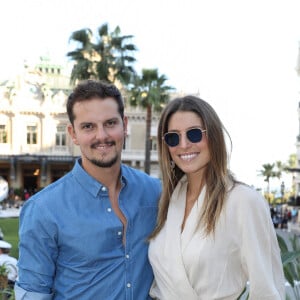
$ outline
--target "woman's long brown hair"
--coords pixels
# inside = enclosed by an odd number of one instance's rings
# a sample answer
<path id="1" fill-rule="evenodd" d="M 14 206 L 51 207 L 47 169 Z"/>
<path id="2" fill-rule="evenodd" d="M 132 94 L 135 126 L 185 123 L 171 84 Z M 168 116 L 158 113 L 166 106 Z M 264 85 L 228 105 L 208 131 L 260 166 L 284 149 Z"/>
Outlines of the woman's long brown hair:
<path id="1" fill-rule="evenodd" d="M 205 176 L 206 188 L 206 193 L 201 213 L 199 217 L 199 225 L 203 226 L 204 230 L 207 235 L 214 232 L 217 221 L 224 205 L 229 187 L 236 183 L 235 179 L 228 169 L 228 156 L 225 138 L 225 133 L 227 134 L 231 145 L 231 140 L 229 135 L 212 106 L 205 101 L 195 96 L 186 96 L 181 98 L 177 98 L 168 103 L 164 109 L 161 116 L 158 127 L 158 147 L 159 161 L 161 172 L 163 189 L 160 201 L 156 227 L 150 237 L 150 239 L 155 237 L 163 227 L 166 221 L 170 199 L 173 192 L 180 179 L 184 176 L 184 172 L 176 166 L 172 169 L 171 164 L 171 157 L 169 153 L 168 147 L 163 140 L 163 136 L 168 130 L 168 125 L 170 117 L 176 112 L 180 111 L 189 112 L 193 112 L 198 115 L 201 119 L 205 128 L 208 141 L 208 146 L 211 159 L 207 167 Z"/>

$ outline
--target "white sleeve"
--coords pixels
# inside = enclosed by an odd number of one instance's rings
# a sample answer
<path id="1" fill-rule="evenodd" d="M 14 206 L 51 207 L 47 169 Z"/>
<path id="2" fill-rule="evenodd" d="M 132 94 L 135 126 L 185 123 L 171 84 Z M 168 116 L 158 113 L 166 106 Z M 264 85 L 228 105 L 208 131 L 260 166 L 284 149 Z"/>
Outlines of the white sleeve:
<path id="1" fill-rule="evenodd" d="M 250 284 L 250 290 L 249 299 L 262 300 L 285 300 L 285 282 L 282 263 L 280 255 L 280 251 L 274 227 L 271 219 L 268 205 L 265 199 L 257 192 L 249 188 L 240 199 L 238 208 L 239 218 L 239 223 L 242 243 L 241 247 L 241 251 L 243 266 L 248 276 Z"/>

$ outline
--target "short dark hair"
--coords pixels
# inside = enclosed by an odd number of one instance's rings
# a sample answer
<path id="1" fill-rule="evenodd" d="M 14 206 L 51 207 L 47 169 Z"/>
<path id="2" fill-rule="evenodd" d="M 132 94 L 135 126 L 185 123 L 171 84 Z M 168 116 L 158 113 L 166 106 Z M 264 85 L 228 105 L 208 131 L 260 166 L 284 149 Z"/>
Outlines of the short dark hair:
<path id="1" fill-rule="evenodd" d="M 118 105 L 118 110 L 123 120 L 124 114 L 124 104 L 122 96 L 119 90 L 115 85 L 105 82 L 97 80 L 86 80 L 81 82 L 74 88 L 73 92 L 69 95 L 66 106 L 69 119 L 73 126 L 75 117 L 73 110 L 75 103 L 84 101 L 89 100 L 93 98 L 97 98 L 104 99 L 108 97 L 115 99 Z"/>

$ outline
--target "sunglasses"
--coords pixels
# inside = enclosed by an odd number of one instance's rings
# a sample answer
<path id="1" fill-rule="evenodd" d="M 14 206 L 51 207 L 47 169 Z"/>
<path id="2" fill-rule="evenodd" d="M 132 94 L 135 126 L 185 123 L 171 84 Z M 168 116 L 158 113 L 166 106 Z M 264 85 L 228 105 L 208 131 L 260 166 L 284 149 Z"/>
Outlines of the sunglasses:
<path id="1" fill-rule="evenodd" d="M 200 128 L 191 128 L 185 132 L 187 139 L 192 143 L 197 143 L 201 141 L 202 139 L 203 132 L 205 132 L 207 131 Z M 170 147 L 175 147 L 179 145 L 180 139 L 180 134 L 176 132 L 168 132 L 164 134 L 163 138 L 166 144 Z"/>

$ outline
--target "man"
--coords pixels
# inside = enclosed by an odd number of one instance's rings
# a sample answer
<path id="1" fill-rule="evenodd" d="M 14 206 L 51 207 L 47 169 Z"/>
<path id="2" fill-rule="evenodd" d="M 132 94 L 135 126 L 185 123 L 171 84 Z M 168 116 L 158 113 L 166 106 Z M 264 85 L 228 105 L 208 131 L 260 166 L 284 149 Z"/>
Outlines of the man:
<path id="1" fill-rule="evenodd" d="M 80 147 L 81 154 L 72 171 L 30 198 L 20 213 L 19 278 L 15 286 L 16 299 L 45 300 L 75 299 L 132 300 L 150 299 L 148 295 L 153 276 L 147 255 L 148 246 L 147 238 L 155 226 L 158 199 L 161 191 L 159 180 L 150 177 L 146 174 L 121 164 L 121 155 L 127 127 L 127 119 L 124 115 L 124 106 L 120 92 L 115 86 L 97 81 L 88 80 L 79 84 L 68 98 L 67 111 L 70 122 L 68 130 L 73 142 Z"/>
<path id="2" fill-rule="evenodd" d="M 7 275 L 9 286 L 13 287 L 15 282 L 18 275 L 17 263 L 17 259 L 11 256 L 10 255 L 10 251 L 12 247 L 12 245 L 4 240 L 0 240 L 0 266 L 5 265 L 8 273 Z"/>

